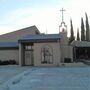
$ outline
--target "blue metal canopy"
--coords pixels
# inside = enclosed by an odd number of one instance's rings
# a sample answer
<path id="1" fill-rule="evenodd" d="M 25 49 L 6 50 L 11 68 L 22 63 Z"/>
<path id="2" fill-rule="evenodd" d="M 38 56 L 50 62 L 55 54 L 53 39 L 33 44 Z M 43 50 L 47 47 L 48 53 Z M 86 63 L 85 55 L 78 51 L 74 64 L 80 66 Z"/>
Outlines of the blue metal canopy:
<path id="1" fill-rule="evenodd" d="M 59 34 L 39 34 L 37 35 L 29 35 L 25 36 L 18 41 L 21 42 L 27 42 L 25 41 L 34 42 L 38 42 L 51 41 L 56 41 L 60 39 L 61 39 L 61 35 Z"/>

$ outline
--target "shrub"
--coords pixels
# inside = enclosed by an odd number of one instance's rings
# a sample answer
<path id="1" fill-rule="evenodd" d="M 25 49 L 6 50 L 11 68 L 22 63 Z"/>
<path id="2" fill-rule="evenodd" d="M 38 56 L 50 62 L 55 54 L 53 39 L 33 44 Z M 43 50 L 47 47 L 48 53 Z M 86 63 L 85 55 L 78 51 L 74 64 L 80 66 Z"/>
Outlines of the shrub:
<path id="1" fill-rule="evenodd" d="M 0 59 L 0 65 L 2 65 L 2 61 Z"/>
<path id="2" fill-rule="evenodd" d="M 0 65 L 13 65 L 17 64 L 15 60 L 6 60 L 4 61 L 0 60 Z"/>
<path id="3" fill-rule="evenodd" d="M 40 63 L 44 64 L 48 62 L 47 61 L 43 61 Z"/>
<path id="4" fill-rule="evenodd" d="M 9 61 L 2 61 L 2 65 L 8 65 L 9 63 Z"/>
<path id="5" fill-rule="evenodd" d="M 71 58 L 64 58 L 64 62 L 67 63 L 71 63 Z"/>
<path id="6" fill-rule="evenodd" d="M 16 61 L 14 60 L 9 60 L 9 64 L 11 65 L 16 64 Z"/>

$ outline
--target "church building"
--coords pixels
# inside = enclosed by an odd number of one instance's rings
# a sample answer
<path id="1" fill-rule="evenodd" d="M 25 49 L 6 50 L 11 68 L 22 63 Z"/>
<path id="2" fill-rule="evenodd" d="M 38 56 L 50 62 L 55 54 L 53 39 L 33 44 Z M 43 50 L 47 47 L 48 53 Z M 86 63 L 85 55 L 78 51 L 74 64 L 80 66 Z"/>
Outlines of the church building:
<path id="1" fill-rule="evenodd" d="M 74 58 L 76 58 L 74 54 L 76 53 L 72 53 L 76 50 L 74 50 L 75 44 L 69 45 L 69 40 L 67 36 L 67 26 L 65 24 L 63 16 L 63 11 L 65 11 L 62 7 L 62 21 L 60 26 L 59 27 L 59 33 L 55 34 L 42 34 L 38 29 L 36 26 L 33 26 L 25 28 L 15 31 L 1 35 L 0 36 L 0 60 L 2 61 L 11 60 L 15 60 L 18 65 L 23 66 L 27 65 L 34 66 L 58 66 L 63 65 L 63 64 L 68 62 L 73 63 Z"/>
<path id="2" fill-rule="evenodd" d="M 0 60 L 4 61 L 7 60 L 14 60 L 21 66 L 25 65 L 38 66 L 58 66 L 62 64 L 63 63 L 64 63 L 65 58 L 70 58 L 71 60 L 71 62 L 73 62 L 72 47 L 68 45 L 68 43 L 67 30 L 63 29 L 62 30 L 62 31 L 57 34 L 44 34 L 40 33 L 40 32 L 37 28 L 36 26 L 33 26 L 29 27 L 12 32 L 6 34 L 0 35 Z"/>

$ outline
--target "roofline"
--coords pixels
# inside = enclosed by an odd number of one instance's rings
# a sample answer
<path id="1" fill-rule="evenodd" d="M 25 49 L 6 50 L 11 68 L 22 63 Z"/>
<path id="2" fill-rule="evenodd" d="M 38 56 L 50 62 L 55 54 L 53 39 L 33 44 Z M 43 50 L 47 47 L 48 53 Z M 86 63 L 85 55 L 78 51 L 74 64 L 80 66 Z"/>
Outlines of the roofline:
<path id="1" fill-rule="evenodd" d="M 70 45 L 73 47 L 90 47 L 90 42 L 86 41 L 73 41 Z"/>
<path id="2" fill-rule="evenodd" d="M 0 50 L 18 50 L 19 49 L 19 45 L 18 47 L 0 47 Z"/>
<path id="3" fill-rule="evenodd" d="M 24 28 L 18 29 L 14 31 L 9 32 L 4 34 L 1 34 L 0 36 L 8 34 L 15 32 L 22 30 L 33 27 L 36 27 L 39 33 L 40 33 L 39 29 L 34 25 L 30 26 Z"/>
<path id="4" fill-rule="evenodd" d="M 34 43 L 47 42 L 58 42 L 59 38 L 54 39 L 56 38 L 52 39 L 36 39 L 32 40 L 34 39 L 30 40 L 28 39 L 22 40 L 18 40 L 19 43 L 23 43 L 28 42 Z"/>

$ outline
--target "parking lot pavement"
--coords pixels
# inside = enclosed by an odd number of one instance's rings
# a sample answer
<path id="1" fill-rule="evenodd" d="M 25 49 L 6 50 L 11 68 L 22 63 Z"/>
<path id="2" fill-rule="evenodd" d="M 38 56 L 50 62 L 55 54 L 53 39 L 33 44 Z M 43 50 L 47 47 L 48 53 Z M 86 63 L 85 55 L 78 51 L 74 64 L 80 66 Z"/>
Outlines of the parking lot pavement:
<path id="1" fill-rule="evenodd" d="M 6 82 L 8 83 L 6 84 L 5 84 L 8 88 L 8 90 L 90 90 L 90 67 L 46 67 L 48 68 L 40 67 L 41 68 L 37 67 L 33 69 L 32 67 L 32 70 L 29 70 L 23 73 L 18 77 L 14 78 L 11 82 L 11 83 Z"/>
<path id="2" fill-rule="evenodd" d="M 8 80 L 12 78 L 26 70 L 30 69 L 30 67 L 24 66 L 26 67 L 21 67 L 18 65 L 3 65 L 5 66 L 0 66 L 0 84 L 2 84 Z"/>

